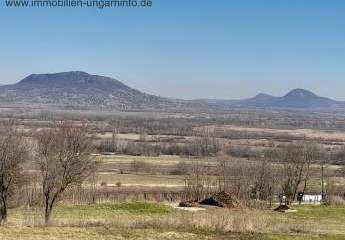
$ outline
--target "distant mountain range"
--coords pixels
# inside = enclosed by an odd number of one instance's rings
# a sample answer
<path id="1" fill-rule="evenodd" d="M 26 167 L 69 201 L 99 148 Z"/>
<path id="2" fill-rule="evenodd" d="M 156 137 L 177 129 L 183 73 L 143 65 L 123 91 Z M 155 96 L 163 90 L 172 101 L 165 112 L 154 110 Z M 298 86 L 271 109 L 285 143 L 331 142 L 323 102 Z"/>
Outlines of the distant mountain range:
<path id="1" fill-rule="evenodd" d="M 49 74 L 33 74 L 27 77 L 15 84 L 0 86 L 0 103 L 8 105 L 41 106 L 79 107 L 114 108 L 120 110 L 140 110 L 159 109 L 163 110 L 196 108 L 201 109 L 215 109 L 233 107 L 285 108 L 300 108 L 304 109 L 313 108 L 345 108 L 345 104 L 328 98 L 318 96 L 312 92 L 302 89 L 296 89 L 281 97 L 276 97 L 266 94 L 259 94 L 253 98 L 241 100 L 212 100 L 208 99 L 187 101 L 185 100 L 171 99 L 147 94 L 127 86 L 119 81 L 108 77 L 93 75 L 84 72 L 76 71 L 68 72 Z"/>
<path id="2" fill-rule="evenodd" d="M 273 96 L 263 93 L 261 93 L 252 98 L 241 100 L 204 100 L 205 102 L 214 104 L 227 106 L 248 107 L 271 108 L 296 108 L 300 109 L 331 108 L 338 108 L 345 107 L 345 103 L 343 102 L 333 100 L 329 98 L 319 96 L 310 91 L 303 89 L 294 89 L 285 95 L 281 97 L 277 97 Z"/>

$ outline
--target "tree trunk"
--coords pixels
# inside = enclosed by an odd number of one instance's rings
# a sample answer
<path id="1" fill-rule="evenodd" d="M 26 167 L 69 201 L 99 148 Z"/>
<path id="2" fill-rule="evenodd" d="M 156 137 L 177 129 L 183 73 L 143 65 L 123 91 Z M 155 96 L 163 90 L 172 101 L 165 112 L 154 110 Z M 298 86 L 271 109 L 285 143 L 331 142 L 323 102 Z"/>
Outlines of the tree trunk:
<path id="1" fill-rule="evenodd" d="M 1 206 L 0 209 L 0 224 L 7 222 L 7 209 L 6 200 L 2 200 Z"/>
<path id="2" fill-rule="evenodd" d="M 0 210 L 0 224 L 7 222 L 7 191 L 5 191 L 7 190 L 3 191 L 1 195 Z"/>
<path id="3" fill-rule="evenodd" d="M 54 205 L 55 202 L 59 194 L 57 192 L 52 198 L 51 196 L 51 201 L 49 197 L 47 199 L 46 197 L 45 210 L 45 224 L 48 224 L 50 219 L 51 215 Z"/>
<path id="4" fill-rule="evenodd" d="M 51 215 L 53 205 L 53 201 L 50 200 L 49 193 L 47 196 L 46 194 L 45 203 L 45 212 L 44 216 L 45 224 L 47 225 L 49 222 Z"/>
<path id="5" fill-rule="evenodd" d="M 49 222 L 51 214 L 51 210 L 52 210 L 49 205 L 49 201 L 46 201 L 45 206 L 45 213 L 44 217 L 46 226 Z"/>

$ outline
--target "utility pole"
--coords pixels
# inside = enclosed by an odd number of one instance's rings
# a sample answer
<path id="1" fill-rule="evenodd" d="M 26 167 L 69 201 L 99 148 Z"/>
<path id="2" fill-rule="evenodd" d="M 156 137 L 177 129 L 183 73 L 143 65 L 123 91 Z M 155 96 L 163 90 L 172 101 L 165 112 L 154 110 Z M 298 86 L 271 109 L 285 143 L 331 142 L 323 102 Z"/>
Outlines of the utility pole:
<path id="1" fill-rule="evenodd" d="M 325 200 L 324 197 L 325 197 L 324 190 L 324 160 L 322 160 L 321 165 L 321 180 L 322 194 L 321 193 L 322 197 L 321 201 L 323 202 Z"/>
<path id="2" fill-rule="evenodd" d="M 330 150 L 327 150 L 327 151 L 326 155 L 321 162 L 321 181 L 322 193 L 322 197 L 321 201 L 323 202 L 327 199 L 324 198 L 326 197 L 325 194 L 324 176 L 325 160 L 324 160 L 326 157 L 329 161 L 330 159 Z"/>

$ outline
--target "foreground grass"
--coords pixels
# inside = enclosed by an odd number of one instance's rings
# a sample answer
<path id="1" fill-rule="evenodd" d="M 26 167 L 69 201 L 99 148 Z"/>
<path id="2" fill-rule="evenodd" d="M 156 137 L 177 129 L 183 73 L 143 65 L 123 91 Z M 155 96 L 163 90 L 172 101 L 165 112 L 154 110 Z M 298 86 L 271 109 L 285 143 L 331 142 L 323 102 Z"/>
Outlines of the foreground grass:
<path id="1" fill-rule="evenodd" d="M 302 205 L 292 207 L 298 211 L 294 213 L 288 213 L 287 216 L 292 219 L 298 222 L 306 222 L 313 223 L 316 225 L 320 232 L 328 232 L 344 234 L 345 230 L 345 206 L 337 206 L 315 205 Z"/>
<path id="2" fill-rule="evenodd" d="M 345 206 L 339 206 L 317 205 L 301 205 L 299 206 L 294 206 L 293 208 L 297 210 L 297 211 L 298 212 L 291 214 L 297 218 L 301 219 L 310 220 L 325 220 L 340 221 L 344 221 L 345 223 Z"/>
<path id="3" fill-rule="evenodd" d="M 113 203 L 109 203 L 105 203 L 91 204 L 82 204 L 78 205 L 66 204 L 62 204 L 57 207 L 55 212 L 57 217 L 69 215 L 70 216 L 78 216 L 81 212 L 83 215 L 94 216 L 104 216 L 115 213 L 118 214 L 119 212 L 128 213 L 139 215 L 162 214 L 166 214 L 172 211 L 173 209 L 166 205 L 154 203 L 146 202 L 135 202 Z"/>
<path id="4" fill-rule="evenodd" d="M 100 225 L 103 222 L 110 222 L 115 219 L 139 218 L 147 216 L 154 216 L 165 215 L 174 211 L 173 208 L 163 204 L 147 202 L 128 202 L 118 203 L 103 202 L 105 203 L 89 204 L 73 204 L 65 203 L 59 204 L 54 208 L 52 216 L 52 221 L 64 222 L 71 224 L 81 224 L 82 221 L 86 224 L 91 221 L 98 221 Z M 9 225 L 38 225 L 42 224 L 43 214 L 43 210 L 38 208 L 20 208 L 10 211 Z"/>
<path id="5" fill-rule="evenodd" d="M 345 207 L 318 206 L 306 205 L 293 207 L 299 211 L 292 213 L 278 213 L 271 210 L 239 209 L 227 209 L 213 208 L 198 212 L 188 212 L 174 209 L 163 204 L 146 202 L 139 202 L 113 203 L 107 202 L 95 204 L 76 204 L 60 203 L 54 210 L 52 221 L 49 227 L 43 227 L 42 209 L 15 209 L 11 211 L 7 226 L 0 228 L 0 239 L 106 239 L 228 239 L 237 239 L 270 240 L 281 239 L 292 240 L 345 239 Z"/>
<path id="6" fill-rule="evenodd" d="M 221 234 L 213 232 L 186 232 L 163 230 L 163 231 L 155 229 L 130 229 L 108 228 L 101 227 L 81 228 L 64 227 L 18 228 L 10 228 L 0 227 L 0 239 L 7 240 L 19 240 L 23 239 L 30 240 L 53 240 L 62 239 L 77 240 L 82 239 L 87 240 L 96 239 L 100 240 L 107 239 L 121 240 L 122 239 L 129 239 L 166 240 L 187 240 L 224 240 L 228 239 L 245 240 L 324 240 L 340 240 L 345 238 L 345 235 L 326 235 L 314 236 L 302 235 L 280 234 L 263 234 L 241 233 L 227 233 Z"/>

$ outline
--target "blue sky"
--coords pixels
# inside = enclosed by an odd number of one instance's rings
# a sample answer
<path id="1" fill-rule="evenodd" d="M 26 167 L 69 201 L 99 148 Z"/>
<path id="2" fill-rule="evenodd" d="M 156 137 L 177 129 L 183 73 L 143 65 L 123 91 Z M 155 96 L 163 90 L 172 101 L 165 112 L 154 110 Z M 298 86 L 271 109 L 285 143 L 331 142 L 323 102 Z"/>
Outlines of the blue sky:
<path id="1" fill-rule="evenodd" d="M 307 88 L 321 95 L 345 100 L 345 0 L 291 0 L 287 1 L 267 0 L 153 0 L 153 7 L 148 9 L 12 9 L 4 7 L 4 0 L 0 0 L 0 84 L 13 83 L 32 73 L 42 73 L 80 70 L 95 74 L 111 76 L 137 89 L 157 95 L 190 99 L 195 98 L 238 98 L 249 97 L 260 92 L 282 95 L 293 88 Z"/>

